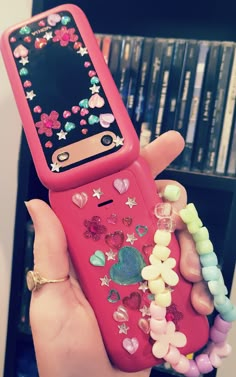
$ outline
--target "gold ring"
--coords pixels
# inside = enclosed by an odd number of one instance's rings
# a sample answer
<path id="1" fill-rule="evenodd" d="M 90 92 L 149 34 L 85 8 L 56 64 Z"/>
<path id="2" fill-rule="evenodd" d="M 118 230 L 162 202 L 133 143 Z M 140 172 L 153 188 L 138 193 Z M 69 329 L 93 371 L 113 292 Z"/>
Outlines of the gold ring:
<path id="1" fill-rule="evenodd" d="M 42 277 L 38 271 L 33 271 L 31 270 L 27 272 L 26 278 L 27 286 L 30 291 L 34 291 L 38 290 L 44 285 L 48 283 L 56 283 L 63 282 L 69 279 L 69 275 L 66 276 L 66 277 L 58 279 L 49 279 Z"/>

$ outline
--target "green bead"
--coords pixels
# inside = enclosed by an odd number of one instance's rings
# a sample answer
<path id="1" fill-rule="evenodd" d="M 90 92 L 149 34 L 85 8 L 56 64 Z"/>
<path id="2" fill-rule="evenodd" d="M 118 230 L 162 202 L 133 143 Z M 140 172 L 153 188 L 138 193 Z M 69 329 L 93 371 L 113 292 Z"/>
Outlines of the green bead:
<path id="1" fill-rule="evenodd" d="M 194 214 L 195 212 L 195 214 L 198 218 L 198 213 L 194 204 L 192 203 L 188 203 L 190 204 L 187 204 L 186 208 L 187 208 L 193 212 Z"/>
<path id="2" fill-rule="evenodd" d="M 195 234 L 202 226 L 203 225 L 200 219 L 198 217 L 197 219 L 187 224 L 187 227 L 190 234 Z"/>
<path id="3" fill-rule="evenodd" d="M 191 209 L 185 208 L 181 210 L 180 209 L 179 214 L 180 216 L 183 221 L 183 222 L 187 224 L 192 222 L 196 220 L 197 218 L 198 220 L 198 216 L 196 216 L 195 212 L 191 211 Z"/>
<path id="4" fill-rule="evenodd" d="M 202 240 L 204 241 L 200 241 L 196 242 L 196 249 L 199 254 L 199 255 L 206 254 L 212 252 L 213 252 L 214 249 L 213 246 L 212 242 L 209 240 Z"/>
<path id="5" fill-rule="evenodd" d="M 180 196 L 180 190 L 179 186 L 170 184 L 166 186 L 164 191 L 163 196 L 166 200 L 168 200 L 172 202 L 174 202 L 178 200 Z"/>
<path id="6" fill-rule="evenodd" d="M 193 233 L 193 238 L 195 242 L 206 240 L 210 239 L 209 238 L 209 233 L 207 228 L 205 227 L 201 227 L 194 235 Z"/>

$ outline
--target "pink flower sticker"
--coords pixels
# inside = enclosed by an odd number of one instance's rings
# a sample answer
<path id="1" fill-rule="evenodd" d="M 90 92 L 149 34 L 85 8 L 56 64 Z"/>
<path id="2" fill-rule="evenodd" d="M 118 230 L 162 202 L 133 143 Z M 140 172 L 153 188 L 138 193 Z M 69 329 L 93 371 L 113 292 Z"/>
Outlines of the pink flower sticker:
<path id="1" fill-rule="evenodd" d="M 70 42 L 76 42 L 78 39 L 78 35 L 75 35 L 75 29 L 73 28 L 69 28 L 68 30 L 66 26 L 63 26 L 60 30 L 56 30 L 55 32 L 55 36 L 53 38 L 53 42 L 60 42 L 60 45 L 63 47 L 67 46 L 69 43 Z"/>
<path id="2" fill-rule="evenodd" d="M 54 129 L 58 129 L 61 127 L 61 123 L 58 120 L 59 114 L 55 111 L 50 111 L 52 112 L 48 115 L 44 113 L 41 116 L 40 121 L 35 124 L 36 128 L 38 128 L 38 133 L 40 134 L 44 134 L 49 137 L 52 136 L 53 132 L 52 130 Z"/>

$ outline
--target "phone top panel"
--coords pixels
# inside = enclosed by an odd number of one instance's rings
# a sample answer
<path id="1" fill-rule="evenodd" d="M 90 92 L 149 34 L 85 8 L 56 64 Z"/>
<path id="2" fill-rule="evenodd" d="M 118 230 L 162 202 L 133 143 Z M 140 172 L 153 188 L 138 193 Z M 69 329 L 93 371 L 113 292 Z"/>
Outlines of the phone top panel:
<path id="1" fill-rule="evenodd" d="M 39 177 L 45 186 L 54 190 L 60 190 L 83 184 L 111 173 L 132 163 L 138 155 L 139 143 L 135 132 L 101 52 L 96 39 L 83 12 L 77 7 L 70 5 L 65 5 L 43 13 L 22 24 L 15 27 L 4 33 L 2 45 L 4 58 L 34 161 Z"/>

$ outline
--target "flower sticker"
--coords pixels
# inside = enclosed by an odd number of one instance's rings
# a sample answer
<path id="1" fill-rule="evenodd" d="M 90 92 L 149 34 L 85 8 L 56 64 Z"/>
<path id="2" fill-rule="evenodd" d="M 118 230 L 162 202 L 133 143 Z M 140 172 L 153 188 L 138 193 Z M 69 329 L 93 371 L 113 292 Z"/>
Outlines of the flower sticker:
<path id="1" fill-rule="evenodd" d="M 186 337 L 183 333 L 176 331 L 175 323 L 171 322 L 167 322 L 166 328 L 166 332 L 165 333 L 156 335 L 156 339 L 157 339 L 153 346 L 152 351 L 155 357 L 160 358 L 161 358 L 165 357 L 169 350 L 170 346 L 179 347 L 183 347 L 185 346 L 187 342 L 187 338 Z"/>
<path id="2" fill-rule="evenodd" d="M 48 115 L 44 113 L 41 116 L 40 121 L 35 124 L 36 128 L 38 128 L 38 133 L 40 134 L 44 134 L 49 137 L 52 136 L 53 132 L 52 129 L 58 129 L 61 127 L 61 123 L 58 120 L 59 114 L 55 111 L 50 111 L 52 112 Z"/>
<path id="3" fill-rule="evenodd" d="M 102 234 L 106 233 L 107 229 L 104 225 L 101 224 L 101 218 L 98 216 L 93 216 L 91 220 L 86 220 L 85 219 L 84 224 L 87 229 L 84 233 L 85 238 L 91 238 L 95 241 L 99 240 L 100 239 Z"/>
<path id="4" fill-rule="evenodd" d="M 78 40 L 78 36 L 73 33 L 75 33 L 75 29 L 73 28 L 69 28 L 68 30 L 66 26 L 64 26 L 59 30 L 55 30 L 55 35 L 53 38 L 53 42 L 60 42 L 60 45 L 63 47 L 67 46 L 70 42 L 75 42 Z"/>

